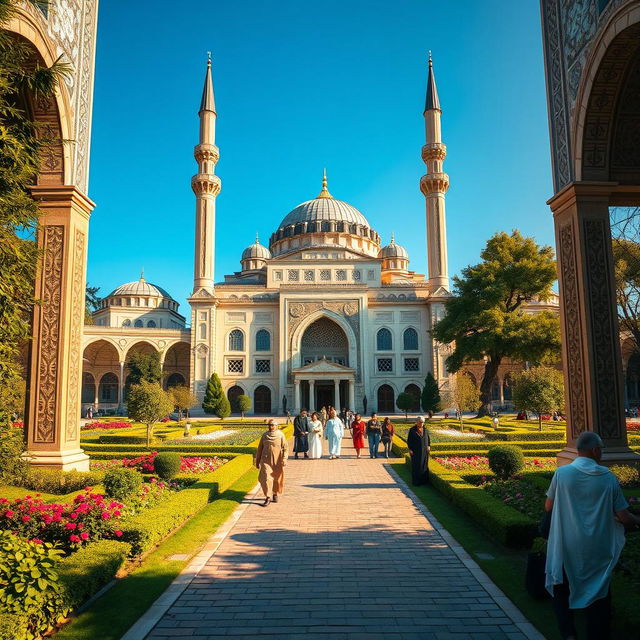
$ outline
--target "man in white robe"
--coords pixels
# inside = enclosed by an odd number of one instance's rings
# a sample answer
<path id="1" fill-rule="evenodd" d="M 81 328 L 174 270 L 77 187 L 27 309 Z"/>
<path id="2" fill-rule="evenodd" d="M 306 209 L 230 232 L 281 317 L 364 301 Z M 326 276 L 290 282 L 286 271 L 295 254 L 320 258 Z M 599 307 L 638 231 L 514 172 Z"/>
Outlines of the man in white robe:
<path id="1" fill-rule="evenodd" d="M 624 526 L 640 525 L 640 518 L 630 513 L 618 481 L 608 468 L 600 465 L 603 444 L 601 438 L 593 432 L 583 432 L 576 441 L 578 457 L 571 463 L 556 470 L 547 494 L 545 509 L 552 514 L 548 541 L 546 567 L 546 588 L 554 598 L 554 608 L 562 637 L 568 639 L 577 637 L 573 619 L 572 609 L 585 609 L 588 639 L 606 640 L 609 636 L 611 612 L 610 599 L 611 575 L 625 543 Z"/>

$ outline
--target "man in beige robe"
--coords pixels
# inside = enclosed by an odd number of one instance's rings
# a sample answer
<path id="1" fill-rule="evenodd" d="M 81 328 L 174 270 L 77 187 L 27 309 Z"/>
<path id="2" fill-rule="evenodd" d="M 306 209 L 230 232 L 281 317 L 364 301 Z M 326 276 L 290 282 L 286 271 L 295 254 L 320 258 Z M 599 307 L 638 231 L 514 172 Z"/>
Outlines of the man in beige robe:
<path id="1" fill-rule="evenodd" d="M 288 444 L 286 438 L 273 419 L 268 421 L 268 431 L 261 437 L 256 454 L 256 467 L 259 471 L 259 481 L 265 496 L 263 506 L 267 506 L 271 501 L 276 502 L 284 490 L 284 468 L 286 464 L 288 453 Z"/>

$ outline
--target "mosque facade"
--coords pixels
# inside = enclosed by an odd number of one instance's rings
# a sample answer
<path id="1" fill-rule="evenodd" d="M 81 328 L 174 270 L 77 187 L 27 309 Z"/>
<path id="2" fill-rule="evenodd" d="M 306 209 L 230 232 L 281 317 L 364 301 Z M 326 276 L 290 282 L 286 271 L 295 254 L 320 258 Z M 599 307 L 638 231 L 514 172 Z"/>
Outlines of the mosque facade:
<path id="1" fill-rule="evenodd" d="M 165 385 L 186 384 L 202 399 L 210 375 L 217 372 L 233 407 L 239 394 L 250 396 L 254 414 L 280 414 L 331 405 L 362 411 L 395 412 L 398 395 L 406 391 L 415 397 L 413 411 L 419 411 L 419 397 L 426 375 L 431 372 L 444 393 L 454 382 L 444 363 L 450 346 L 436 343 L 430 333 L 435 322 L 442 317 L 449 293 L 445 198 L 450 182 L 443 168 L 446 152 L 441 133 L 441 111 L 433 67 L 430 59 L 424 114 L 426 139 L 421 153 L 427 171 L 418 184 L 425 197 L 428 265 L 427 276 L 409 270 L 409 254 L 393 236 L 386 245 L 361 210 L 331 195 L 325 173 L 318 195 L 287 212 L 265 244 L 257 239 L 241 253 L 241 269 L 216 283 L 214 276 L 216 198 L 222 185 L 214 170 L 220 154 L 215 142 L 216 111 L 210 60 L 208 64 L 199 112 L 200 132 L 194 155 L 199 169 L 191 181 L 196 200 L 196 217 L 193 288 L 190 297 L 190 330 L 172 297 L 160 287 L 141 280 L 123 285 L 106 297 L 93 315 L 94 325 L 85 327 L 85 377 L 83 381 L 83 404 L 107 409 L 122 405 L 127 355 L 132 349 L 157 350 L 161 355 Z"/>

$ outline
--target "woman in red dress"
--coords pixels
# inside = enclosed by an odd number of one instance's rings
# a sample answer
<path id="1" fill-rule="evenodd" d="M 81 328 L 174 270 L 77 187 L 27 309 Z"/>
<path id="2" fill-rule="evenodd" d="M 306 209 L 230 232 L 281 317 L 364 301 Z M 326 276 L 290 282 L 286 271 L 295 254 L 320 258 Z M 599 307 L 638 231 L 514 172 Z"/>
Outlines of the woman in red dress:
<path id="1" fill-rule="evenodd" d="M 353 445 L 356 451 L 357 458 L 360 458 L 360 451 L 365 445 L 364 437 L 366 426 L 365 422 L 361 418 L 361 414 L 356 413 L 353 421 L 351 425 Z"/>

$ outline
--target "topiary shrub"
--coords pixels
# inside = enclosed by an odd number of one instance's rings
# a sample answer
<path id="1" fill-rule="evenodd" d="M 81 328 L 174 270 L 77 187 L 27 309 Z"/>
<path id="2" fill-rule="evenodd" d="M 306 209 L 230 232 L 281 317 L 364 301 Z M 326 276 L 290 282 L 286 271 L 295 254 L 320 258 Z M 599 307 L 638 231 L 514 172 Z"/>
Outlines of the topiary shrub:
<path id="1" fill-rule="evenodd" d="M 175 476 L 180 472 L 181 464 L 181 458 L 179 454 L 174 452 L 164 452 L 157 455 L 154 460 L 154 470 L 159 477 L 165 480 L 169 480 Z"/>
<path id="2" fill-rule="evenodd" d="M 142 483 L 142 477 L 140 473 L 134 469 L 122 467 L 116 467 L 108 470 L 105 474 L 103 482 L 106 494 L 112 498 L 119 501 L 124 501 L 128 498 L 137 494 Z"/>
<path id="3" fill-rule="evenodd" d="M 29 542 L 8 531 L 1 531 L 0 536 L 0 607 L 3 613 L 19 616 L 24 622 L 25 628 L 16 630 L 14 638 L 38 638 L 55 626 L 59 619 L 67 615 L 68 609 L 63 600 L 62 591 L 55 568 L 59 560 L 61 552 L 48 543 Z"/>
<path id="4" fill-rule="evenodd" d="M 523 469 L 524 465 L 524 458 L 522 450 L 518 447 L 507 445 L 499 445 L 490 448 L 488 452 L 488 461 L 490 469 L 493 471 L 498 479 L 505 480 L 515 475 Z"/>
<path id="5" fill-rule="evenodd" d="M 85 487 L 99 485 L 102 481 L 104 475 L 100 472 L 94 472 L 64 471 L 57 469 L 50 469 L 34 467 L 30 468 L 22 485 L 26 488 L 36 491 L 61 495 L 74 492 L 82 489 Z"/>
<path id="6" fill-rule="evenodd" d="M 640 472 L 637 467 L 628 465 L 614 465 L 610 467 L 610 471 L 616 476 L 621 486 L 627 488 L 637 487 L 640 483 Z"/>

